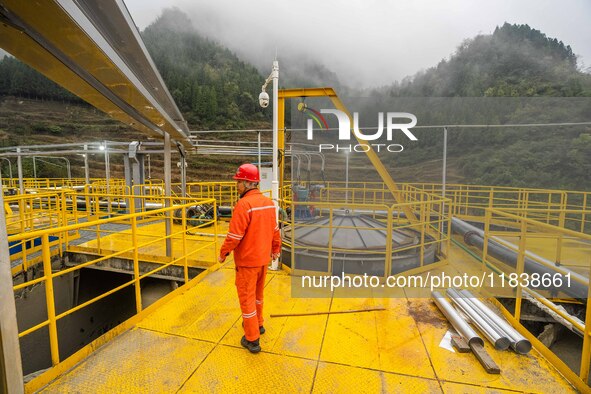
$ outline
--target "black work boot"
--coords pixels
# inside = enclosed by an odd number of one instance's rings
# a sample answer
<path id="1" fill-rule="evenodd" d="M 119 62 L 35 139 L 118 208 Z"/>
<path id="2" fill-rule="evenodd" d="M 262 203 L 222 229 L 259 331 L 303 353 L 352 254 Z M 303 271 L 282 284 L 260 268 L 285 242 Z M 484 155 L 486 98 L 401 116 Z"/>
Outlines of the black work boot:
<path id="1" fill-rule="evenodd" d="M 247 349 L 252 353 L 257 353 L 261 351 L 261 348 L 259 344 L 259 338 L 254 341 L 248 341 L 244 335 L 241 340 L 241 345 Z"/>

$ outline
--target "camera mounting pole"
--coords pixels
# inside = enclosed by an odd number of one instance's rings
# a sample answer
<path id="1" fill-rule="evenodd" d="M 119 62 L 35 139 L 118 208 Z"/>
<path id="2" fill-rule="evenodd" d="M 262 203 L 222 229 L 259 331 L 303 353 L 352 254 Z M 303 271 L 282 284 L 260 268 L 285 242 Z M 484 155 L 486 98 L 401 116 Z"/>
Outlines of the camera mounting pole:
<path id="1" fill-rule="evenodd" d="M 278 86 L 279 70 L 278 61 L 274 59 L 273 64 L 272 72 L 266 80 L 262 87 L 262 91 L 259 97 L 260 106 L 264 108 L 268 106 L 268 95 L 266 91 L 267 86 L 272 80 L 273 84 L 273 144 L 272 148 L 273 152 L 272 165 L 272 191 L 271 198 L 277 202 L 279 198 L 278 163 Z"/>
<path id="2" fill-rule="evenodd" d="M 275 211 L 277 223 L 279 220 L 279 191 L 278 168 L 278 117 L 279 113 L 278 108 L 278 88 L 279 70 L 278 61 L 274 59 L 273 64 L 272 72 L 266 80 L 262 87 L 262 91 L 259 97 L 259 102 L 262 108 L 266 108 L 269 103 L 269 97 L 265 90 L 269 82 L 273 81 L 273 132 L 272 155 L 272 182 L 271 197 L 276 207 Z M 273 259 L 271 266 L 271 270 L 279 270 L 279 259 Z"/>

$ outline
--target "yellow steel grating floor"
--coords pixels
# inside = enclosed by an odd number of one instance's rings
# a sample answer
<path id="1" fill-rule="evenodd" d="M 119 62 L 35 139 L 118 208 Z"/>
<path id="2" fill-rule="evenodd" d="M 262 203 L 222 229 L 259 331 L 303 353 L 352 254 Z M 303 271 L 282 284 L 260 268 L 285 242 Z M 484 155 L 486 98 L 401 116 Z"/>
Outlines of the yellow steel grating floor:
<path id="1" fill-rule="evenodd" d="M 100 392 L 137 393 L 235 392 L 328 393 L 351 392 L 442 392 L 447 393 L 488 392 L 575 392 L 568 382 L 535 350 L 528 355 L 494 351 L 487 343 L 487 349 L 503 371 L 498 375 L 487 375 L 472 354 L 453 353 L 441 347 L 440 342 L 450 326 L 429 299 L 409 298 L 355 298 L 291 298 L 291 277 L 282 272 L 269 274 L 266 287 L 265 314 L 347 310 L 382 306 L 386 311 L 300 317 L 265 318 L 266 332 L 261 338 L 262 353 L 253 355 L 239 345 L 242 331 L 232 263 L 227 263 L 224 268 L 209 274 L 194 287 L 180 294 L 138 323 L 135 327 L 106 344 L 43 390 L 49 393 L 91 393 Z"/>

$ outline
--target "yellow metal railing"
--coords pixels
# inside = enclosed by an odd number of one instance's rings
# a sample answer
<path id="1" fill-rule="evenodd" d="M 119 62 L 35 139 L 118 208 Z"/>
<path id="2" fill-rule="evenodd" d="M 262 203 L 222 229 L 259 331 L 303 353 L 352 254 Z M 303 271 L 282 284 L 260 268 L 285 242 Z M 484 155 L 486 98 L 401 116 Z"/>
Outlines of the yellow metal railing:
<path id="1" fill-rule="evenodd" d="M 512 209 L 529 210 L 529 217 L 558 226 L 589 233 L 591 229 L 588 212 L 591 208 L 591 196 L 589 192 L 584 192 L 561 190 L 520 188 L 472 185 L 447 184 L 445 192 L 445 196 L 451 199 L 453 203 L 453 215 L 460 218 L 471 220 L 483 220 L 485 209 L 490 208 L 505 210 Z M 442 184 L 405 184 L 401 187 L 407 190 L 414 188 L 430 193 L 441 195 L 443 191 Z"/>
<path id="2" fill-rule="evenodd" d="M 26 189 L 38 190 L 39 189 L 50 189 L 65 188 L 80 187 L 86 185 L 86 179 L 84 178 L 23 178 L 23 187 Z M 15 189 L 19 188 L 19 178 L 2 178 L 2 186 Z M 90 184 L 105 184 L 106 182 L 104 178 L 89 178 Z M 126 180 L 122 179 L 112 178 L 109 183 L 113 185 L 124 184 Z"/>
<path id="3" fill-rule="evenodd" d="M 28 194 L 5 197 L 5 202 L 9 209 L 6 216 L 8 234 L 25 234 L 48 228 L 58 228 L 77 223 L 80 218 L 76 205 L 72 203 L 71 193 L 62 191 Z M 17 263 L 12 267 L 13 274 L 23 271 L 27 271 L 30 266 L 40 261 L 41 244 L 40 239 L 27 239 L 29 240 L 12 241 L 9 245 L 10 260 Z M 63 246 L 70 240 L 78 237 L 77 232 L 56 232 L 50 239 L 51 246 L 58 246 L 56 253 L 63 253 Z"/>
<path id="4" fill-rule="evenodd" d="M 448 208 L 453 216 L 468 220 L 482 221 L 487 208 L 506 210 L 528 210 L 528 217 L 561 227 L 584 232 L 591 233 L 591 227 L 589 211 L 591 210 L 591 196 L 589 192 L 581 192 L 561 190 L 453 184 L 447 184 L 445 188 L 445 197 L 452 201 Z M 393 197 L 386 185 L 380 182 L 355 182 L 329 181 L 323 182 L 318 181 L 314 182 L 287 183 L 283 190 L 294 194 L 291 199 L 298 201 L 297 190 L 311 190 L 307 197 L 311 201 L 349 202 L 363 204 L 391 204 L 395 202 Z M 414 202 L 417 198 L 415 194 L 425 193 L 442 196 L 443 188 L 441 184 L 429 183 L 410 183 L 399 185 L 402 195 Z M 316 185 L 316 190 L 311 185 Z"/>
<path id="5" fill-rule="evenodd" d="M 537 349 L 580 389 L 588 389 L 588 378 L 590 370 L 591 356 L 591 310 L 589 283 L 591 271 L 591 235 L 572 230 L 528 217 L 528 209 L 514 210 L 510 212 L 487 207 L 484 224 L 484 246 L 482 260 L 484 270 L 493 271 L 505 280 L 498 283 L 498 287 L 491 289 L 494 295 L 500 291 L 506 296 L 515 298 L 515 308 L 511 311 L 497 301 L 496 303 L 510 321 L 515 326 L 534 343 Z M 583 335 L 583 344 L 581 352 L 581 363 L 578 371 L 573 371 L 549 349 L 530 334 L 520 323 L 523 298 L 530 298 L 540 303 L 565 321 Z M 551 287 L 562 288 L 563 300 L 573 296 L 563 292 L 573 287 L 575 282 L 585 290 L 580 298 L 586 298 L 586 310 L 584 322 L 573 317 L 553 301 L 553 297 L 560 296 L 560 292 L 547 290 Z M 517 257 L 515 268 L 503 263 L 490 256 L 488 246 L 491 240 L 514 252 Z M 526 269 L 526 259 L 550 270 L 555 274 L 534 272 Z M 548 213 L 561 215 L 567 213 L 580 217 L 591 213 L 587 211 L 565 210 L 561 209 Z M 508 223 L 507 227 L 492 226 L 497 221 Z M 544 239 L 542 248 L 534 249 L 540 238 Z M 542 213 L 535 211 L 534 218 Z"/>
<path id="6" fill-rule="evenodd" d="M 212 219 L 192 228 L 196 229 L 207 226 L 213 226 L 213 231 L 209 237 L 190 235 L 187 231 L 186 209 L 197 204 L 211 204 L 215 207 L 216 201 L 212 199 L 188 202 L 184 204 L 154 210 L 147 212 L 134 212 L 134 196 L 125 196 L 130 202 L 130 214 L 102 219 L 86 223 L 80 223 L 57 228 L 51 228 L 10 236 L 8 242 L 16 242 L 34 239 L 41 239 L 43 276 L 12 286 L 16 293 L 41 282 L 45 285 L 47 312 L 47 319 L 21 331 L 18 337 L 23 337 L 48 326 L 52 366 L 60 364 L 58 321 L 67 316 L 129 286 L 134 286 L 135 292 L 136 310 L 137 314 L 143 309 L 141 295 L 141 280 L 155 274 L 172 265 L 178 265 L 183 267 L 185 285 L 189 281 L 188 262 L 190 257 L 207 249 L 211 265 L 217 263 L 218 250 L 216 209 Z M 123 222 L 130 223 L 130 245 L 124 248 L 75 266 L 54 272 L 50 249 L 51 245 L 50 236 L 71 231 L 79 231 L 96 226 Z M 113 257 L 127 258 L 133 260 L 133 278 L 125 283 L 67 310 L 57 313 L 55 305 L 54 280 L 75 271 L 101 263 Z M 156 245 L 164 248 L 167 240 L 171 240 L 178 253 L 173 252 L 167 261 L 146 273 L 140 274 L 140 258 L 142 250 L 146 248 L 151 249 Z M 148 216 L 155 218 L 170 218 L 174 210 L 180 209 L 181 213 L 178 224 L 173 227 L 169 236 L 162 232 L 158 236 L 142 237 L 142 229 L 138 222 Z"/>
<path id="7" fill-rule="evenodd" d="M 197 182 L 195 183 L 187 183 L 186 187 L 187 189 L 187 196 L 200 199 L 203 198 L 215 198 L 219 206 L 234 206 L 239 197 L 236 188 L 236 182 Z"/>

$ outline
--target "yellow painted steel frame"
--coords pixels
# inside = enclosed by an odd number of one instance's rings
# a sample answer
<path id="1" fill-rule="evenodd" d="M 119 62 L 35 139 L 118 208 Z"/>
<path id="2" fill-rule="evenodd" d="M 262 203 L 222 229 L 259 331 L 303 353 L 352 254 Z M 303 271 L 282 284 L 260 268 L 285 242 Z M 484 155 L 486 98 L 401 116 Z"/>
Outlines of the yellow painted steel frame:
<path id="1" fill-rule="evenodd" d="M 131 82 L 129 78 L 92 38 L 80 26 L 57 1 L 32 2 L 15 0 L 4 0 L 1 5 L 8 11 L 23 21 L 25 25 L 42 37 L 59 52 L 75 62 L 77 66 L 87 71 L 94 78 L 131 106 L 144 117 L 187 147 L 191 147 L 184 132 L 155 108 L 152 102 Z M 144 125 L 131 116 L 81 76 L 33 38 L 29 33 L 10 23 L 0 23 L 0 46 L 46 76 L 107 114 L 147 134 L 160 137 L 160 133 L 149 125 Z"/>
<path id="2" fill-rule="evenodd" d="M 285 127 L 285 100 L 290 98 L 311 97 L 328 97 L 332 102 L 335 108 L 345 113 L 350 119 L 351 124 L 353 124 L 353 120 L 348 110 L 332 88 L 326 87 L 322 88 L 288 89 L 279 90 L 278 101 L 278 127 L 279 131 L 278 144 L 282 159 L 279 164 L 279 168 L 280 188 L 284 177 L 284 160 L 283 160 L 285 149 L 284 131 Z M 371 146 L 370 149 L 365 152 L 380 176 L 398 203 L 404 204 L 405 200 L 400 190 L 379 158 Z M 408 206 L 403 206 L 404 211 L 410 221 L 414 223 L 419 222 L 413 211 Z M 355 136 L 357 140 L 360 144 L 366 142 Z"/>
<path id="3" fill-rule="evenodd" d="M 542 354 L 568 379 L 581 391 L 591 393 L 591 388 L 587 385 L 591 362 L 591 302 L 591 287 L 587 281 L 588 289 L 585 322 L 584 326 L 566 314 L 554 304 L 542 298 L 533 290 L 521 286 L 521 282 L 518 281 L 515 309 L 513 315 L 499 302 L 494 300 L 505 316 L 523 335 L 527 337 Z M 549 349 L 539 341 L 520 323 L 522 296 L 523 291 L 526 291 L 563 318 L 583 332 L 584 336 L 583 341 L 580 371 L 578 375 L 573 371 Z M 549 231 L 553 233 L 560 233 L 566 236 L 575 237 L 587 242 L 591 242 L 591 235 L 586 234 L 552 225 L 500 210 L 487 208 L 485 219 L 485 235 L 482 262 L 486 264 L 495 265 L 488 255 L 486 247 L 490 238 L 498 242 L 504 243 L 497 235 L 503 235 L 503 231 L 491 231 L 492 216 L 504 217 L 513 221 L 513 227 L 519 227 L 519 243 L 517 250 L 506 243 L 504 244 L 518 253 L 517 265 L 515 272 L 520 276 L 524 271 L 524 263 L 526 251 L 526 241 L 528 237 L 528 231 L 530 227 Z M 559 267 L 550 267 L 559 271 Z M 538 260 L 540 264 L 547 264 Z M 572 280 L 578 280 L 574 276 Z M 563 238 L 559 238 L 560 243 Z"/>
<path id="4" fill-rule="evenodd" d="M 14 286 L 15 291 L 43 282 L 45 283 L 47 311 L 48 319 L 18 334 L 20 338 L 46 326 L 48 326 L 52 364 L 56 366 L 60 364 L 57 329 L 57 321 L 62 318 L 113 293 L 131 285 L 135 286 L 137 314 L 142 312 L 140 285 L 142 279 L 151 275 L 177 262 L 183 261 L 184 268 L 185 284 L 189 281 L 188 275 L 187 256 L 195 253 L 203 248 L 213 246 L 215 257 L 218 252 L 216 203 L 215 199 L 210 199 L 198 201 L 192 201 L 183 205 L 172 205 L 168 207 L 147 212 L 134 212 L 134 196 L 125 196 L 130 203 L 131 214 L 57 228 L 52 228 L 15 235 L 7 238 L 11 242 L 38 238 L 42 238 L 42 250 L 43 276 Z M 109 255 L 56 272 L 52 271 L 49 234 L 62 232 L 66 233 L 72 230 L 78 230 L 82 228 L 121 221 L 122 220 L 130 221 L 132 229 L 132 247 Z M 134 271 L 133 279 L 92 299 L 56 315 L 53 290 L 53 279 L 57 277 L 91 265 L 111 257 L 119 256 L 132 251 Z M 161 237 L 143 244 L 139 244 L 137 232 L 137 220 L 146 215 L 163 215 L 178 208 L 183 212 L 181 232 L 182 240 L 182 255 L 140 276 L 138 249 L 162 240 Z M 185 210 L 196 204 L 212 204 L 214 208 L 214 216 L 211 221 L 214 226 L 214 233 L 212 239 L 203 246 L 187 251 L 185 239 L 186 217 Z M 179 234 L 164 235 L 162 239 L 169 238 Z"/>

